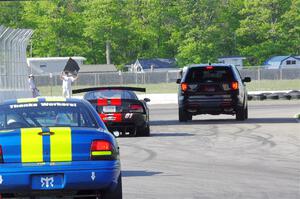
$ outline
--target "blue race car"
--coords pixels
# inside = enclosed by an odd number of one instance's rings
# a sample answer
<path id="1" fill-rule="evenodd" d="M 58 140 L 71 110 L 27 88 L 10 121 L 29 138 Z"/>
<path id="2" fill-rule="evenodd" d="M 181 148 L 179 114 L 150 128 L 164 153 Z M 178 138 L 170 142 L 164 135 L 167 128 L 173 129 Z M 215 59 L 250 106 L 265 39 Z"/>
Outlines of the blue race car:
<path id="1" fill-rule="evenodd" d="M 119 148 L 113 135 L 109 133 L 105 125 L 101 120 L 94 108 L 87 101 L 76 99 L 54 98 L 33 98 L 31 99 L 21 99 L 8 101 L 0 105 L 0 198 L 49 197 L 74 197 L 81 198 L 90 197 L 108 199 L 122 199 L 122 194 L 121 169 L 119 155 Z"/>

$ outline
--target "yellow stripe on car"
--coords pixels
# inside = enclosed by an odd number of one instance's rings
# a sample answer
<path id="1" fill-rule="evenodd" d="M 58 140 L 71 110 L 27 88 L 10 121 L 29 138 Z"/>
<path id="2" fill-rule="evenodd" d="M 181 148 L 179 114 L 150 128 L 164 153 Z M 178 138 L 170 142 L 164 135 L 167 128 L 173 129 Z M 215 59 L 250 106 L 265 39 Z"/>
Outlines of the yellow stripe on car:
<path id="1" fill-rule="evenodd" d="M 71 128 L 67 127 L 56 127 L 52 128 L 49 128 L 51 133 L 52 131 L 54 134 L 50 136 L 50 160 L 51 162 L 55 162 L 72 161 L 72 141 Z"/>
<path id="2" fill-rule="evenodd" d="M 52 97 L 50 98 L 46 98 L 46 102 L 65 102 L 66 100 L 66 98 L 58 97 Z"/>
<path id="3" fill-rule="evenodd" d="M 21 155 L 22 163 L 43 162 L 43 137 L 38 134 L 43 131 L 42 130 L 41 128 L 33 128 L 27 129 L 23 128 L 25 129 L 21 129 Z"/>
<path id="4" fill-rule="evenodd" d="M 21 99 L 17 99 L 17 103 L 31 103 L 38 102 L 38 98 L 25 98 Z"/>
<path id="5" fill-rule="evenodd" d="M 110 151 L 93 151 L 92 154 L 93 156 L 104 155 L 112 155 L 112 152 Z"/>

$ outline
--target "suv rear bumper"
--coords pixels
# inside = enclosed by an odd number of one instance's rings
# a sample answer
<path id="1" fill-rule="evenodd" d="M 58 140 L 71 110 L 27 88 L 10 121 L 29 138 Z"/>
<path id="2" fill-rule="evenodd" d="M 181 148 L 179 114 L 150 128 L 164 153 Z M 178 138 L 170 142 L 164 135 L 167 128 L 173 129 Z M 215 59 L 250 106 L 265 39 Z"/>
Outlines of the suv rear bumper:
<path id="1" fill-rule="evenodd" d="M 182 96 L 181 100 L 179 97 L 179 108 L 183 109 L 188 112 L 195 115 L 200 114 L 234 114 L 237 106 L 242 106 L 242 102 L 240 101 L 236 95 L 226 95 L 212 96 L 208 96 L 202 95 L 204 96 Z"/>
<path id="2" fill-rule="evenodd" d="M 8 193 L 14 195 L 25 195 L 23 196 L 37 195 L 59 191 L 60 192 L 86 190 L 98 190 L 114 188 L 117 184 L 118 178 L 120 174 L 120 164 L 118 160 L 114 161 L 93 161 L 64 163 L 26 164 L 2 164 L 0 170 L 0 193 L 4 195 Z M 46 181 L 50 179 L 53 175 L 58 175 L 62 176 L 62 181 L 58 184 L 54 183 L 53 187 L 51 183 L 47 185 Z"/>

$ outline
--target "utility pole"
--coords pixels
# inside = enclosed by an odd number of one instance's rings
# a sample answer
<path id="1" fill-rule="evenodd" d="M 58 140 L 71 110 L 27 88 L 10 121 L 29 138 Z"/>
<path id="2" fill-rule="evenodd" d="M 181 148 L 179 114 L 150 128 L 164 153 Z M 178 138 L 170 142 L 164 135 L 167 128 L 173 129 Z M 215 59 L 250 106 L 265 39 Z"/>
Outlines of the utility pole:
<path id="1" fill-rule="evenodd" d="M 111 64 L 111 58 L 110 54 L 111 52 L 111 48 L 110 41 L 106 41 L 106 62 L 107 64 Z"/>
<path id="2" fill-rule="evenodd" d="M 30 57 L 34 56 L 33 55 L 32 52 L 33 54 L 33 47 L 32 40 L 30 40 Z"/>
<path id="3" fill-rule="evenodd" d="M 237 41 L 236 34 L 237 33 L 233 32 L 234 46 L 234 54 L 238 53 L 237 52 Z"/>

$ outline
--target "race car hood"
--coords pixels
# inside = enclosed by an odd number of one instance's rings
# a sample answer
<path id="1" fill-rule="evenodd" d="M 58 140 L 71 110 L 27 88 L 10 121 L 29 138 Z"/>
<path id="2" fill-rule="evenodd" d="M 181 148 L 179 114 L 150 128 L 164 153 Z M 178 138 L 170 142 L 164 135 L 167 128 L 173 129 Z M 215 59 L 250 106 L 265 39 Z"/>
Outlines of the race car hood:
<path id="1" fill-rule="evenodd" d="M 59 127 L 50 127 L 48 128 L 23 128 L 15 130 L 8 130 L 0 131 L 0 146 L 2 147 L 3 161 L 5 163 L 32 163 L 55 162 L 87 161 L 90 160 L 90 150 L 92 141 L 98 139 L 107 140 L 114 143 L 114 141 L 109 133 L 105 133 L 99 130 L 91 128 L 81 128 Z"/>

